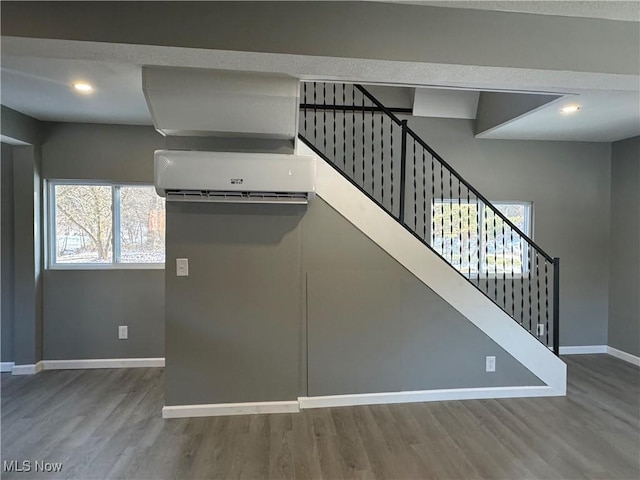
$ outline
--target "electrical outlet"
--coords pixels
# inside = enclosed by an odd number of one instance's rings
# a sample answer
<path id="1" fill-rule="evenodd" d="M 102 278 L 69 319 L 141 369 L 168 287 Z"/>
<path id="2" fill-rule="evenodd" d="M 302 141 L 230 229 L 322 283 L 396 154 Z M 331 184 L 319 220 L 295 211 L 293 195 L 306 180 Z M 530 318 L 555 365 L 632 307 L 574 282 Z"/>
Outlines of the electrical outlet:
<path id="1" fill-rule="evenodd" d="M 494 356 L 487 356 L 486 359 L 486 372 L 495 372 L 496 368 L 496 357 Z"/>
<path id="2" fill-rule="evenodd" d="M 537 335 L 540 336 L 544 336 L 545 334 L 545 325 L 543 324 L 537 324 Z"/>
<path id="3" fill-rule="evenodd" d="M 118 338 L 121 339 L 128 339 L 128 326 L 119 326 L 118 329 Z"/>

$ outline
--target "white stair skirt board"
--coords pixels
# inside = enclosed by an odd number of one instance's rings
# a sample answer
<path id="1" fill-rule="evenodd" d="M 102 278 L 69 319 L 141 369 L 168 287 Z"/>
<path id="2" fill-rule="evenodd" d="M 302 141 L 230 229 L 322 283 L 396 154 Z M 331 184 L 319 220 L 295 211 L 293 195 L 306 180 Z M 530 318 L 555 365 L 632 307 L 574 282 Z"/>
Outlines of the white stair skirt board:
<path id="1" fill-rule="evenodd" d="M 635 365 L 640 367 L 640 357 L 636 356 L 615 348 L 608 346 L 606 352 L 608 354 Z"/>
<path id="2" fill-rule="evenodd" d="M 317 160 L 316 193 L 332 207 L 448 303 L 541 380 L 550 387 L 549 395 L 566 395 L 566 365 L 545 346 L 523 328 L 481 292 L 473 286 L 440 257 L 420 242 L 396 221 L 361 192 L 322 159 Z M 300 141 L 297 141 L 297 154 L 314 155 L 313 151 Z"/>
<path id="3" fill-rule="evenodd" d="M 39 372 L 43 369 L 43 364 L 41 360 L 35 364 L 31 364 L 15 365 L 13 366 L 11 371 L 12 375 L 30 375 L 35 374 Z"/>
<path id="4" fill-rule="evenodd" d="M 300 397 L 299 401 L 301 409 L 383 404 L 426 402 L 461 400 L 507 398 L 540 397 L 555 396 L 556 394 L 550 386 L 523 386 L 521 387 L 495 387 L 450 389 L 415 391 L 390 392 L 310 397 Z"/>
<path id="5" fill-rule="evenodd" d="M 274 401 L 272 402 L 251 402 L 239 403 L 207 404 L 172 406 L 164 406 L 162 410 L 162 418 L 173 418 L 238 415 L 261 414 L 288 413 L 295 413 L 299 412 L 299 401 Z"/>
<path id="6" fill-rule="evenodd" d="M 84 369 L 120 368 L 165 367 L 165 358 L 117 358 L 115 359 L 93 359 L 71 360 L 42 360 L 44 370 Z"/>
<path id="7" fill-rule="evenodd" d="M 567 355 L 590 354 L 596 354 L 607 353 L 607 345 L 587 345 L 585 346 L 561 346 L 558 352 L 562 355 Z"/>
<path id="8" fill-rule="evenodd" d="M 2 373 L 11 372 L 15 363 L 13 362 L 0 362 L 0 372 Z"/>

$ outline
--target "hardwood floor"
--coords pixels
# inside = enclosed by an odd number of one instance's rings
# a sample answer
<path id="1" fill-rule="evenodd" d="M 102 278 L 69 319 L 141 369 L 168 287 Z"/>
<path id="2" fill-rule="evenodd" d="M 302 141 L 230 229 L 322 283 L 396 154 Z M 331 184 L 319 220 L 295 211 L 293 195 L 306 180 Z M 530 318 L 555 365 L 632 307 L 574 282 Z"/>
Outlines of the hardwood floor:
<path id="1" fill-rule="evenodd" d="M 61 473 L 3 473 L 1 478 L 63 478 L 86 479 L 121 478 L 153 479 L 157 478 L 336 479 L 344 478 L 427 479 L 503 478 L 508 479 L 640 479 L 640 368 L 606 355 L 563 356 L 569 367 L 569 382 L 567 398 L 486 400 L 350 407 L 312 410 L 289 414 L 162 420 L 163 369 L 51 371 L 32 376 L 14 377 L 2 373 L 1 407 L 2 460 L 63 462 Z"/>

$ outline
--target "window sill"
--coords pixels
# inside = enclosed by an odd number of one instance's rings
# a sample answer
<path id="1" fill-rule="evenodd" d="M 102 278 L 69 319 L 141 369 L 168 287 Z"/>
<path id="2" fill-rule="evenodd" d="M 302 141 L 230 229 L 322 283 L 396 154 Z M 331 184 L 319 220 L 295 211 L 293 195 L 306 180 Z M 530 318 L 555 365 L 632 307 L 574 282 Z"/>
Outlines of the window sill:
<path id="1" fill-rule="evenodd" d="M 165 270 L 165 264 L 119 264 L 52 264 L 47 267 L 47 270 L 94 270 L 98 271 L 107 270 Z"/>

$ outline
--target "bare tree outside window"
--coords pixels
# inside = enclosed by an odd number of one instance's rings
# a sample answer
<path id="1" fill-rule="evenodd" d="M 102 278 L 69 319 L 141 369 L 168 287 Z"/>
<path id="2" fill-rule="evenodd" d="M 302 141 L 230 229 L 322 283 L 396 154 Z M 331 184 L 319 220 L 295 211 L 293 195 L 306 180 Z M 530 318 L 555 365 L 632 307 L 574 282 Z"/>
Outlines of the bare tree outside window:
<path id="1" fill-rule="evenodd" d="M 110 186 L 80 185 L 55 185 L 56 226 L 56 263 L 110 263 L 112 259 L 112 237 L 113 233 L 112 210 L 112 190 Z"/>
<path id="2" fill-rule="evenodd" d="M 56 216 L 53 223 L 51 259 L 54 264 L 163 264 L 165 260 L 165 203 L 163 198 L 159 197 L 152 186 L 139 186 L 64 184 L 55 182 L 52 186 L 52 213 Z"/>
<path id="3" fill-rule="evenodd" d="M 120 187 L 120 200 L 121 204 L 120 215 L 120 263 L 163 263 L 165 259 L 165 249 L 164 245 L 165 233 L 165 210 L 164 199 L 158 196 L 153 187 Z"/>

